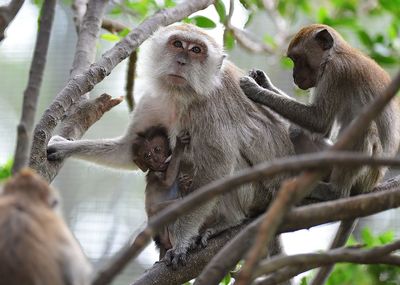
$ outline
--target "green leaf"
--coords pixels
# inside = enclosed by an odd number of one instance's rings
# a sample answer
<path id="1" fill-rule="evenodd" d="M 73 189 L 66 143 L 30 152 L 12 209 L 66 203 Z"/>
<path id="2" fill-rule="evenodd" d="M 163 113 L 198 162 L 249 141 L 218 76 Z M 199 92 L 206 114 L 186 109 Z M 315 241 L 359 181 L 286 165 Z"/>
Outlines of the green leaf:
<path id="1" fill-rule="evenodd" d="M 0 180 L 3 180 L 11 176 L 12 174 L 13 160 L 14 159 L 9 159 L 4 165 L 0 166 Z"/>
<path id="2" fill-rule="evenodd" d="M 235 45 L 235 39 L 233 35 L 229 30 L 225 30 L 224 35 L 224 47 L 228 50 L 232 50 Z"/>
<path id="3" fill-rule="evenodd" d="M 328 18 L 329 18 L 329 14 L 327 8 L 323 7 L 321 7 L 317 12 L 317 21 L 321 23 L 325 23 Z"/>
<path id="4" fill-rule="evenodd" d="M 308 285 L 308 283 L 306 277 L 303 277 L 300 282 L 300 285 Z"/>
<path id="5" fill-rule="evenodd" d="M 225 285 L 229 285 L 231 281 L 231 277 L 229 272 L 223 279 L 220 284 Z"/>
<path id="6" fill-rule="evenodd" d="M 361 28 L 357 33 L 358 37 L 363 44 L 369 48 L 371 48 L 372 47 L 374 43 L 370 36 L 369 36 L 365 30 L 361 30 Z"/>
<path id="7" fill-rule="evenodd" d="M 292 60 L 289 58 L 285 56 L 280 59 L 281 66 L 286 69 L 293 69 L 294 65 Z"/>
<path id="8" fill-rule="evenodd" d="M 168 8 L 176 6 L 176 4 L 174 0 L 165 0 L 164 3 L 164 7 L 167 8 Z"/>
<path id="9" fill-rule="evenodd" d="M 387 232 L 386 232 L 378 236 L 378 238 L 382 245 L 383 244 L 387 244 L 393 241 L 394 241 L 395 235 L 394 231 L 389 231 Z"/>
<path id="10" fill-rule="evenodd" d="M 222 0 L 216 0 L 214 4 L 214 6 L 219 16 L 221 24 L 222 23 L 224 23 L 226 19 L 226 9 L 224 4 Z"/>
<path id="11" fill-rule="evenodd" d="M 119 41 L 120 39 L 121 38 L 117 35 L 109 33 L 105 33 L 100 36 L 101 39 L 111 42 Z"/>
<path id="12" fill-rule="evenodd" d="M 373 235 L 370 229 L 368 228 L 364 228 L 361 233 L 361 235 L 363 243 L 365 243 L 367 247 L 371 247 L 375 245 L 375 240 Z"/>
<path id="13" fill-rule="evenodd" d="M 122 10 L 120 6 L 115 6 L 115 8 L 114 6 L 110 12 L 111 15 L 116 15 L 114 16 L 120 15 L 122 14 Z"/>
<path id="14" fill-rule="evenodd" d="M 216 26 L 216 24 L 210 19 L 206 17 L 202 16 L 195 16 L 191 18 L 189 18 L 190 22 L 198 26 L 198 27 L 205 28 L 215 28 Z"/>
<path id="15" fill-rule="evenodd" d="M 127 28 L 124 29 L 118 33 L 118 36 L 121 38 L 123 38 L 128 35 L 131 30 Z"/>
<path id="16" fill-rule="evenodd" d="M 277 46 L 275 40 L 275 38 L 269 34 L 265 34 L 263 38 L 263 40 L 266 44 L 275 48 Z"/>

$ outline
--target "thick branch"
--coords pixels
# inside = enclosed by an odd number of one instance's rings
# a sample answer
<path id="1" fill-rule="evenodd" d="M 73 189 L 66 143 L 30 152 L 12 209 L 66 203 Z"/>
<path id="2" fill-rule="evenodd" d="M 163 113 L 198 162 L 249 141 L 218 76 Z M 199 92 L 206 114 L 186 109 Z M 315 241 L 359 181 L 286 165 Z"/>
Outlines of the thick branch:
<path id="1" fill-rule="evenodd" d="M 17 14 L 22 6 L 24 2 L 24 0 L 11 0 L 9 4 L 4 6 L 0 6 L 0 43 L 5 37 L 5 31 L 9 24 L 10 24 Z"/>
<path id="2" fill-rule="evenodd" d="M 48 47 L 50 39 L 50 35 L 54 19 L 56 0 L 46 0 L 43 4 L 41 15 L 39 21 L 39 27 L 32 61 L 29 74 L 28 85 L 24 92 L 22 112 L 21 118 L 18 127 L 16 149 L 14 157 L 14 163 L 12 172 L 15 173 L 28 164 L 33 127 L 39 94 L 46 62 Z"/>
<path id="3" fill-rule="evenodd" d="M 220 275 L 224 276 L 232 267 L 233 269 L 243 255 L 254 242 L 254 236 L 263 217 L 260 217 L 253 221 L 249 225 L 245 224 L 223 233 L 219 236 L 210 240 L 208 247 L 200 251 L 195 251 L 190 253 L 188 263 L 185 267 L 179 267 L 176 279 L 177 283 L 169 283 L 168 279 L 171 275 L 175 275 L 175 271 L 163 265 L 156 264 L 134 283 L 131 285 L 139 285 L 146 281 L 152 284 L 149 280 L 158 280 L 153 284 L 162 285 L 181 284 L 197 275 L 205 265 L 209 269 L 208 274 L 216 273 L 204 280 L 204 276 L 199 276 L 196 280 L 196 285 L 203 278 L 203 284 L 218 284 Z M 398 188 L 385 192 L 378 191 L 378 192 L 345 199 L 340 199 L 336 201 L 320 203 L 309 206 L 305 206 L 297 208 L 288 213 L 286 218 L 279 229 L 278 233 L 290 232 L 340 220 L 368 216 L 389 209 L 395 208 L 400 206 L 400 189 Z M 377 191 L 381 186 L 388 188 L 386 182 L 376 187 Z M 398 176 L 397 181 L 394 185 L 400 181 L 400 176 Z M 240 233 L 232 239 L 230 238 L 238 233 Z M 212 263 L 210 261 L 216 253 Z M 226 257 L 222 259 L 218 259 L 218 257 Z M 225 236 L 230 237 L 225 240 Z M 217 260 L 220 262 L 213 262 Z"/>
<path id="4" fill-rule="evenodd" d="M 234 176 L 221 179 L 200 188 L 188 196 L 177 202 L 173 205 L 165 209 L 155 216 L 150 220 L 146 229 L 140 233 L 138 240 L 125 250 L 121 252 L 111 264 L 100 272 L 98 280 L 103 280 L 107 276 L 114 276 L 133 258 L 137 256 L 150 240 L 152 232 L 153 232 L 165 225 L 172 222 L 178 217 L 190 211 L 216 196 L 232 190 L 239 185 L 253 181 L 264 179 L 283 172 L 303 169 L 306 167 L 320 167 L 332 164 L 369 164 L 383 164 L 400 165 L 400 160 L 371 158 L 357 153 L 321 153 L 309 154 L 308 155 L 285 158 L 271 162 L 266 162 L 249 169 L 243 170 Z M 94 283 L 97 285 L 102 283 Z"/>
<path id="5" fill-rule="evenodd" d="M 240 285 L 244 285 L 249 284 L 252 273 L 262 254 L 263 250 L 274 235 L 278 226 L 282 221 L 290 207 L 310 193 L 316 184 L 323 176 L 325 172 L 319 171 L 305 172 L 295 180 L 291 180 L 289 183 L 283 183 L 284 186 L 279 190 L 277 198 L 272 203 L 257 235 L 256 242 L 248 254 L 240 274 L 235 284 Z M 381 96 L 377 96 L 369 105 L 364 108 L 361 112 L 345 131 L 341 135 L 338 140 L 330 149 L 339 151 L 346 150 L 351 143 L 356 140 L 364 132 L 366 127 L 380 114 L 385 107 L 396 94 L 400 87 L 400 71 Z"/>
<path id="6" fill-rule="evenodd" d="M 114 67 L 124 59 L 146 39 L 160 26 L 171 24 L 199 10 L 203 9 L 212 4 L 212 0 L 201 0 L 197 1 L 187 1 L 173 8 L 161 11 L 150 17 L 128 34 L 128 35 L 102 56 L 100 60 L 94 64 L 82 74 L 72 78 L 58 95 L 53 102 L 45 112 L 35 129 L 32 153 L 29 165 L 49 181 L 54 178 L 54 173 L 49 173 L 49 169 L 45 165 L 47 161 L 46 152 L 46 147 L 55 127 L 72 104 L 78 100 L 80 96 L 90 91 L 94 86 L 105 78 L 111 72 Z"/>

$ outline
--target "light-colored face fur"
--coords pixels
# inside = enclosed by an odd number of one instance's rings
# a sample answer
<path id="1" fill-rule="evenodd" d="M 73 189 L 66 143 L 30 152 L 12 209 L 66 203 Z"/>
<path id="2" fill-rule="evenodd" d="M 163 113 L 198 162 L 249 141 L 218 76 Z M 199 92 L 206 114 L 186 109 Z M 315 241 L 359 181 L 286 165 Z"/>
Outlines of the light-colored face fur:
<path id="1" fill-rule="evenodd" d="M 174 25 L 161 28 L 157 31 L 142 45 L 140 57 L 138 65 L 138 74 L 141 79 L 146 81 L 146 85 L 152 88 L 157 87 L 164 94 L 166 89 L 173 97 L 182 102 L 195 99 L 200 99 L 199 95 L 208 96 L 220 83 L 220 73 L 225 55 L 222 48 L 208 35 L 198 28 L 192 25 L 183 24 L 185 25 Z"/>

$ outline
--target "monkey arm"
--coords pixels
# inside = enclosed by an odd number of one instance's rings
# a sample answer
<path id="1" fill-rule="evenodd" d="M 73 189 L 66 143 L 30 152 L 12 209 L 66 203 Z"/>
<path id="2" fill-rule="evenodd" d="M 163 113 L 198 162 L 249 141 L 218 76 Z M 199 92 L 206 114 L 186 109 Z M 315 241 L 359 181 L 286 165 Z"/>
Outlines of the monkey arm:
<path id="1" fill-rule="evenodd" d="M 171 160 L 166 171 L 165 178 L 164 182 L 163 183 L 168 189 L 172 187 L 172 186 L 176 180 L 179 172 L 180 164 L 184 149 L 185 146 L 179 143 L 179 139 L 175 148 L 172 154 Z"/>
<path id="2" fill-rule="evenodd" d="M 51 160 L 59 160 L 64 159 L 70 156 L 74 156 L 86 160 L 107 166 L 129 169 L 136 169 L 132 159 L 131 140 L 127 137 L 122 137 L 111 139 L 84 140 L 70 141 L 58 136 L 54 136 L 50 141 L 47 149 L 48 159 Z"/>
<path id="3" fill-rule="evenodd" d="M 247 97 L 256 102 L 267 106 L 276 112 L 294 123 L 311 131 L 324 134 L 329 131 L 334 118 L 330 115 L 334 112 L 322 112 L 324 108 L 320 107 L 315 104 L 307 105 L 299 102 L 289 97 L 285 97 L 274 92 L 273 91 L 261 88 L 251 77 L 244 77 L 240 79 L 240 85 Z"/>

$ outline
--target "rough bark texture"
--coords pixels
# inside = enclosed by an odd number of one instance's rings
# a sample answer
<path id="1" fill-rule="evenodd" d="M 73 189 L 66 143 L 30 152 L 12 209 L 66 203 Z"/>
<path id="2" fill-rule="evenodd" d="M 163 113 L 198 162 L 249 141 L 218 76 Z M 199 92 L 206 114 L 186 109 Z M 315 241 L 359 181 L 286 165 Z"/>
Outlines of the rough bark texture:
<path id="1" fill-rule="evenodd" d="M 55 11 L 56 0 L 47 0 L 43 2 L 42 12 L 39 21 L 39 27 L 32 61 L 29 74 L 28 85 L 24 92 L 22 112 L 20 122 L 17 128 L 17 138 L 16 149 L 14 157 L 14 163 L 12 172 L 15 173 L 28 164 L 31 145 L 32 135 L 39 94 L 46 62 L 47 54 Z"/>
<path id="2" fill-rule="evenodd" d="M 47 162 L 46 151 L 47 144 L 53 133 L 54 129 L 73 103 L 79 100 L 80 96 L 92 90 L 94 86 L 105 78 L 112 70 L 116 65 L 126 58 L 146 39 L 160 26 L 168 25 L 184 18 L 195 12 L 205 8 L 213 3 L 211 0 L 201 0 L 197 1 L 187 1 L 173 8 L 161 11 L 146 20 L 131 32 L 111 49 L 104 54 L 101 58 L 82 74 L 74 76 L 61 91 L 43 115 L 35 129 L 33 145 L 30 162 L 30 166 L 43 176 L 46 180 L 51 181 L 58 172 Z"/>
<path id="3" fill-rule="evenodd" d="M 263 217 L 260 217 L 248 224 L 244 224 L 229 230 L 214 238 L 209 241 L 209 246 L 202 250 L 197 250 L 190 253 L 187 265 L 174 271 L 163 263 L 157 263 L 149 269 L 136 281 L 132 285 L 150 284 L 159 285 L 176 285 L 181 284 L 199 275 L 205 266 L 210 269 L 205 277 L 207 278 L 205 284 L 218 284 L 222 270 L 223 272 L 222 277 L 226 272 L 225 268 L 231 269 L 235 267 L 238 262 L 254 242 L 254 238 Z M 323 224 L 341 220 L 367 216 L 400 206 L 400 188 L 397 186 L 400 181 L 400 175 L 387 184 L 386 182 L 381 184 L 375 188 L 376 193 L 366 194 L 355 197 L 343 199 L 296 208 L 289 212 L 279 228 L 278 233 L 291 232 L 302 229 L 306 229 Z M 387 189 L 391 186 L 396 187 L 387 191 L 382 191 L 381 188 Z M 210 263 L 213 258 L 219 262 Z M 195 282 L 199 282 L 201 277 L 201 274 Z M 168 280 L 172 277 L 172 281 Z"/>

